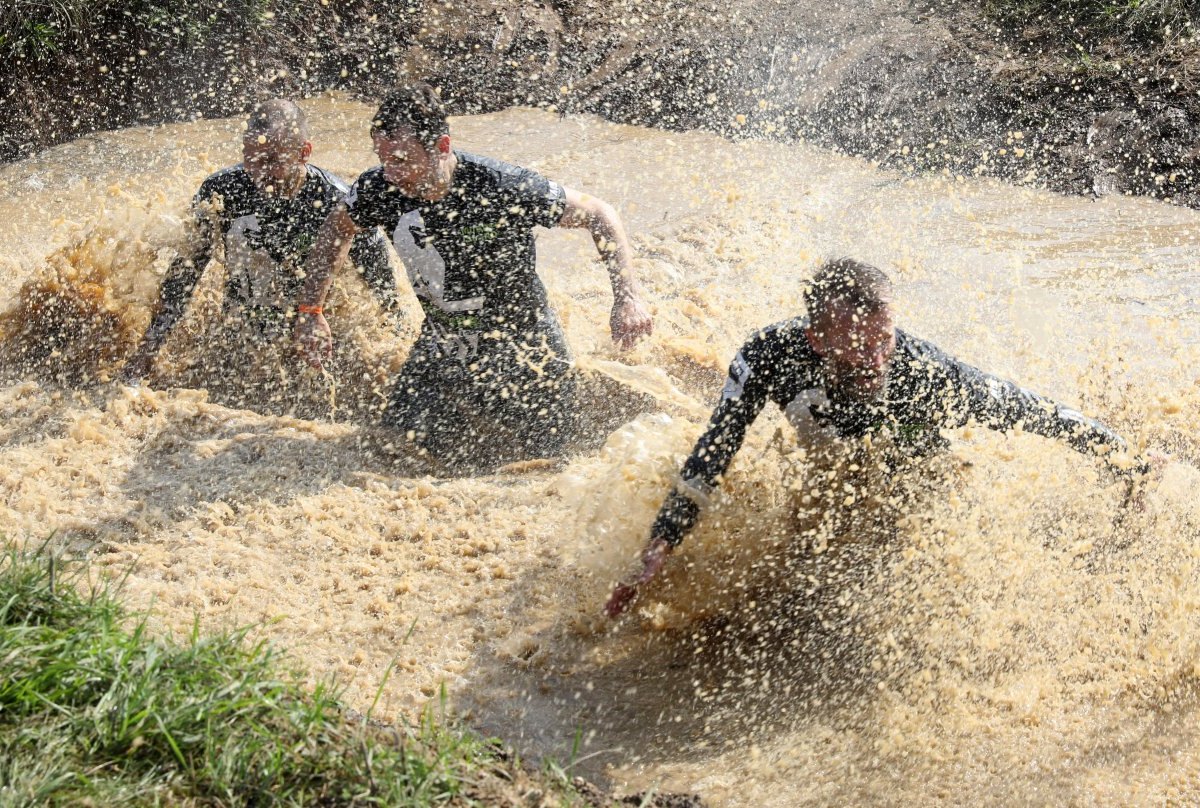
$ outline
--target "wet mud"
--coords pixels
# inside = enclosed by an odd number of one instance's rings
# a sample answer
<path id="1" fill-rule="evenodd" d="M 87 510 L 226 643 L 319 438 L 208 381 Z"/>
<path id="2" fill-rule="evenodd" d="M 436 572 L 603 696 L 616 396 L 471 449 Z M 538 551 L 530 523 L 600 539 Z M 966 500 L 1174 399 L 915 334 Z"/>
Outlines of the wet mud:
<path id="1" fill-rule="evenodd" d="M 1197 412 L 1200 401 L 1195 255 L 1200 218 L 1183 208 L 1123 197 L 1088 201 L 982 180 L 907 177 L 810 146 L 735 142 L 702 132 L 666 132 L 526 109 L 453 119 L 456 145 L 532 167 L 613 202 L 628 223 L 657 332 L 632 352 L 619 352 L 608 335 L 609 283 L 584 233 L 541 232 L 538 264 L 591 391 L 584 406 L 596 430 L 565 462 L 516 464 L 482 475 L 452 474 L 402 450 L 375 424 L 373 403 L 414 337 L 419 308 L 406 290 L 400 321 L 385 318 L 355 276 L 339 277 L 331 317 L 344 359 L 331 383 L 298 373 L 286 388 L 270 354 L 236 347 L 219 317 L 220 267 L 214 265 L 150 380 L 136 390 L 109 381 L 144 323 L 190 196 L 206 174 L 237 159 L 236 119 L 122 130 L 0 167 L 4 372 L 0 393 L 0 532 L 17 541 L 54 541 L 118 577 L 159 633 L 246 624 L 291 650 L 317 678 L 339 677 L 349 706 L 390 722 L 444 698 L 474 726 L 619 794 L 688 793 L 714 805 L 934 804 L 1190 804 L 1200 793 L 1196 735 L 1200 591 Z M 1174 453 L 1164 475 L 1136 496 L 1091 460 L 1043 438 L 962 428 L 939 465 L 880 480 L 866 461 L 823 466 L 798 453 L 789 426 L 775 413 L 760 418 L 700 526 L 630 616 L 612 625 L 598 616 L 607 589 L 633 566 L 656 510 L 708 415 L 731 355 L 755 328 L 800 313 L 801 283 L 823 258 L 849 254 L 880 264 L 897 280 L 901 326 L 959 356 L 1105 419 L 1134 442 Z M 371 165 L 368 104 L 327 96 L 310 102 L 317 163 L 349 177 Z M 231 375 L 268 395 L 240 401 L 220 385 Z"/>

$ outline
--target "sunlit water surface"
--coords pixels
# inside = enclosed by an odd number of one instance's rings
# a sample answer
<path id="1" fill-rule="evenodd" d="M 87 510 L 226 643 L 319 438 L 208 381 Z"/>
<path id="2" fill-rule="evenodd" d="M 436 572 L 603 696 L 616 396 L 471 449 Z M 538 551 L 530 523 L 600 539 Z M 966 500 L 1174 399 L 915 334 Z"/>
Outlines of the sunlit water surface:
<path id="1" fill-rule="evenodd" d="M 819 149 L 669 133 L 517 109 L 452 121 L 457 146 L 528 166 L 613 202 L 629 225 L 657 331 L 643 346 L 622 354 L 608 341 L 608 281 L 586 234 L 556 230 L 539 235 L 540 267 L 581 363 L 603 394 L 651 410 L 563 467 L 529 465 L 475 478 L 435 477 L 426 464 L 387 451 L 370 421 L 416 329 L 417 306 L 405 289 L 408 316 L 397 332 L 354 277 L 341 277 L 330 308 L 342 353 L 332 379 L 300 371 L 285 352 L 250 354 L 217 325 L 220 267 L 214 267 L 146 389 L 121 389 L 108 380 L 146 321 L 191 195 L 207 173 L 238 160 L 239 120 L 209 121 L 97 134 L 0 169 L 0 287 L 11 308 L 4 320 L 8 377 L 0 391 L 0 531 L 33 542 L 50 535 L 125 579 L 128 598 L 167 633 L 262 622 L 261 633 L 288 647 L 316 679 L 337 676 L 352 707 L 396 719 L 445 692 L 471 722 L 533 756 L 546 753 L 623 789 L 695 791 L 716 805 L 895 804 L 1190 804 L 1200 800 L 1200 669 L 1197 436 L 1200 215 L 1126 197 L 1093 201 L 943 175 L 910 180 Z M 757 327 L 799 313 L 801 283 L 822 259 L 845 254 L 879 264 L 898 281 L 902 327 L 974 363 L 1105 418 L 1138 444 L 1167 448 L 1176 457 L 1136 511 L 1121 508 L 1127 490 L 1091 461 L 1045 439 L 962 429 L 931 493 L 891 480 L 832 480 L 794 455 L 779 417 L 762 418 L 730 474 L 721 500 L 632 618 L 612 629 L 596 618 L 607 587 L 630 567 L 680 460 L 701 428 L 732 352 Z M 368 106 L 335 98 L 309 101 L 317 163 L 349 178 L 371 165 Z M 896 485 L 895 508 L 884 518 L 864 499 L 830 508 L 836 542 L 816 549 L 799 538 L 798 499 L 834 486 Z M 221 405 L 231 380 L 286 389 L 251 411 Z M 41 347 L 44 370 L 30 375 L 13 356 Z"/>

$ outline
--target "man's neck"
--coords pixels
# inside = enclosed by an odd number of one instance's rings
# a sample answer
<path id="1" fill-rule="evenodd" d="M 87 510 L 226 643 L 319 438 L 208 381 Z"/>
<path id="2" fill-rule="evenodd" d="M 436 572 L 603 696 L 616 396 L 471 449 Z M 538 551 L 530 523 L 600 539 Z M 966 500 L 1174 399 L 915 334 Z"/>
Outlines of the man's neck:
<path id="1" fill-rule="evenodd" d="M 264 196 L 271 198 L 292 200 L 299 194 L 308 178 L 307 165 L 302 163 L 294 171 L 290 171 L 286 177 L 277 185 L 259 186 L 259 192 Z"/>
<path id="2" fill-rule="evenodd" d="M 283 190 L 282 196 L 289 199 L 296 197 L 300 192 L 306 182 L 308 174 L 306 164 L 300 164 L 294 171 L 289 174 L 287 186 Z"/>
<path id="3" fill-rule="evenodd" d="M 457 153 L 450 151 L 447 157 L 439 162 L 436 181 L 423 190 L 422 196 L 426 201 L 435 202 L 439 201 L 447 196 L 453 186 L 455 172 L 458 165 Z"/>

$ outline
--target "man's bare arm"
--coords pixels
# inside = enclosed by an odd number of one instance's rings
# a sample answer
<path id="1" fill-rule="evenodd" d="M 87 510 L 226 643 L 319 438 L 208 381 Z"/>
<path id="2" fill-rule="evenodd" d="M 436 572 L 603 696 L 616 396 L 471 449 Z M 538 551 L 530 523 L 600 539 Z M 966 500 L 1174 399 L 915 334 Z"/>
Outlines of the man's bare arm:
<path id="1" fill-rule="evenodd" d="M 572 228 L 588 228 L 596 247 L 608 270 L 614 294 L 614 304 L 611 319 L 613 338 L 622 348 L 629 348 L 640 338 L 652 333 L 652 319 L 641 298 L 632 263 L 633 252 L 623 225 L 616 211 L 605 200 L 565 188 L 566 208 L 558 226 Z"/>
<path id="2" fill-rule="evenodd" d="M 359 231 L 344 204 L 339 204 L 333 209 L 320 228 L 305 265 L 305 285 L 299 301 L 294 337 L 299 354 L 314 368 L 320 369 L 332 356 L 332 336 L 323 312 L 323 306 L 335 272 L 347 259 L 354 237 Z"/>

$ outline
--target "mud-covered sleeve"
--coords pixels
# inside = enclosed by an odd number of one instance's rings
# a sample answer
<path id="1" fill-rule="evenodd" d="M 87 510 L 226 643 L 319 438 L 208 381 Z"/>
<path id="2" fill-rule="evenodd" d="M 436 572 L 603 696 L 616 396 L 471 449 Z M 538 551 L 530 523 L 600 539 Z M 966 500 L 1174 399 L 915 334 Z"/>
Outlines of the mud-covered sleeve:
<path id="1" fill-rule="evenodd" d="M 552 228 L 558 225 L 566 209 L 566 195 L 564 187 L 533 170 L 504 164 L 501 170 L 500 191 L 507 215 L 528 225 Z"/>
<path id="2" fill-rule="evenodd" d="M 227 227 L 229 219 L 225 211 L 225 197 L 218 184 L 211 177 L 201 187 L 193 198 L 191 207 L 194 229 L 190 235 L 191 261 L 201 272 L 210 260 L 217 231 Z"/>
<path id="3" fill-rule="evenodd" d="M 394 226 L 403 210 L 405 197 L 385 180 L 379 168 L 366 171 L 360 175 L 347 192 L 343 200 L 350 218 L 359 229 L 372 231 L 381 226 L 385 227 Z"/>
<path id="4" fill-rule="evenodd" d="M 775 369 L 751 341 L 734 357 L 720 400 L 709 421 L 708 426 L 683 465 L 679 481 L 672 489 L 657 516 L 652 528 L 651 539 L 665 539 L 672 547 L 677 546 L 694 526 L 700 514 L 700 503 L 714 488 L 743 444 L 747 430 L 761 412 L 770 395 L 770 388 Z"/>
<path id="5" fill-rule="evenodd" d="M 199 263 L 193 258 L 179 256 L 171 264 L 160 288 L 160 297 L 159 318 L 167 317 L 172 323 L 181 316 L 189 301 L 203 270 L 204 263 Z"/>
<path id="6" fill-rule="evenodd" d="M 385 309 L 390 310 L 396 306 L 396 294 L 395 277 L 390 263 L 386 240 L 376 227 L 367 231 L 361 232 L 353 238 L 350 253 L 350 258 L 353 264 L 362 275 L 363 279 Z"/>
<path id="7" fill-rule="evenodd" d="M 183 315 L 199 280 L 211 257 L 215 231 L 223 217 L 223 201 L 211 177 L 201 187 L 192 200 L 192 220 L 187 223 L 188 232 L 185 239 L 185 245 L 171 263 L 159 290 L 159 303 L 146 332 L 148 341 L 152 344 L 160 343 Z"/>
<path id="8" fill-rule="evenodd" d="M 1142 471 L 1142 467 L 1126 468 L 1117 465 L 1119 457 L 1125 457 L 1128 447 L 1123 438 L 1103 423 L 1039 394 L 962 362 L 942 356 L 935 376 L 942 376 L 940 409 L 947 427 L 961 426 L 971 419 L 992 429 L 1005 430 L 1019 426 L 1028 432 L 1063 441 L 1078 451 L 1104 458 L 1118 472 Z"/>
<path id="9" fill-rule="evenodd" d="M 220 174 L 205 181 L 192 199 L 191 218 L 185 246 L 171 264 L 160 290 L 161 311 L 178 316 L 186 306 L 200 277 L 212 256 L 215 232 L 224 223 L 224 200 L 219 185 Z"/>

